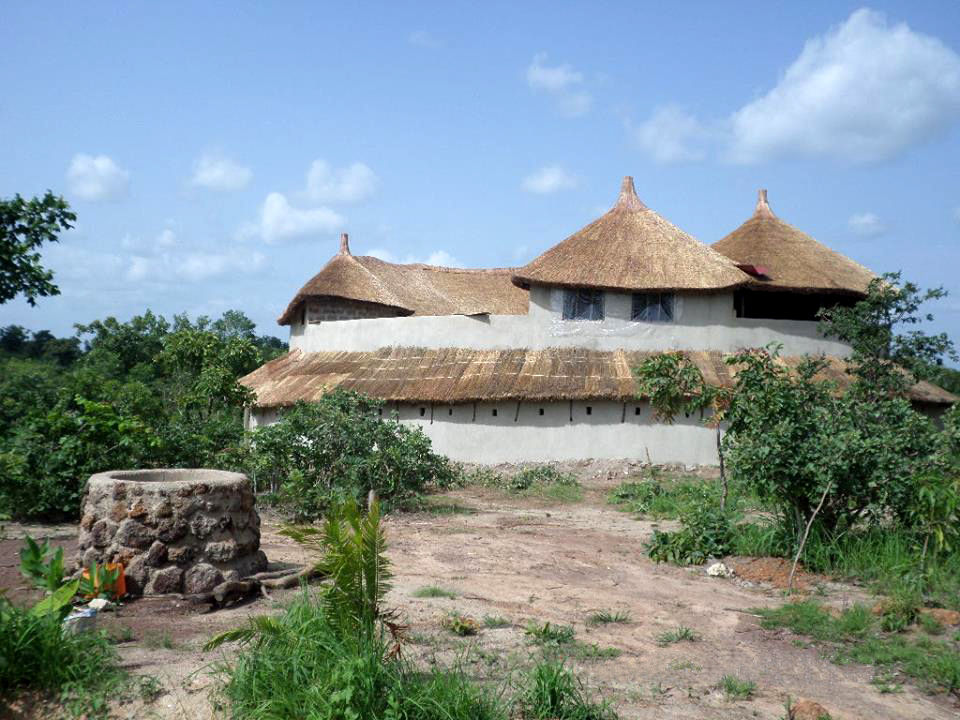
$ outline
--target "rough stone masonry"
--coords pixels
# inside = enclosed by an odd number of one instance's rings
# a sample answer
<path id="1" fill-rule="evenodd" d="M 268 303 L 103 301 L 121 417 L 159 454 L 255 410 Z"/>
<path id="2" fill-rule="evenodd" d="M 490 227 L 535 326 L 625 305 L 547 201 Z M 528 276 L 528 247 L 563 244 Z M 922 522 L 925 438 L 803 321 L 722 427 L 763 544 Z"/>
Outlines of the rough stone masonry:
<path id="1" fill-rule="evenodd" d="M 266 569 L 267 558 L 260 548 L 260 522 L 250 481 L 243 474 L 204 469 L 151 470 L 112 471 L 91 476 L 88 484 L 80 527 L 78 560 L 85 568 L 94 563 L 118 562 L 124 565 L 127 592 L 132 595 L 180 593 L 190 594 L 207 593 L 224 580 L 237 580 Z"/>

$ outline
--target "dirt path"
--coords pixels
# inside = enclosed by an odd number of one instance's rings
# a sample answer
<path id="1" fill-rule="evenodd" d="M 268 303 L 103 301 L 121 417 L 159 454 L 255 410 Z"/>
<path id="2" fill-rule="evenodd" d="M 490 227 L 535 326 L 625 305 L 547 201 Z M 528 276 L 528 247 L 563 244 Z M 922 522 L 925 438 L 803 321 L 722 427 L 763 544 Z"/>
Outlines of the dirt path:
<path id="1" fill-rule="evenodd" d="M 702 569 L 685 569 L 651 563 L 641 550 L 653 524 L 635 520 L 604 503 L 604 491 L 611 483 L 597 478 L 583 502 L 559 507 L 472 488 L 447 495 L 470 512 L 435 515 L 425 513 L 390 516 L 385 527 L 396 578 L 388 602 L 405 616 L 414 643 L 407 652 L 424 660 L 459 661 L 478 678 L 500 679 L 529 663 L 533 650 L 523 634 L 527 621 L 573 624 L 580 642 L 622 650 L 618 658 L 576 660 L 584 682 L 614 702 L 622 718 L 782 718 L 787 696 L 818 701 L 837 718 L 875 720 L 957 718 L 958 708 L 949 698 L 928 696 L 907 685 L 899 694 L 882 694 L 870 683 L 872 668 L 861 666 L 836 666 L 783 631 L 771 632 L 760 629 L 749 608 L 782 603 L 781 592 L 736 580 L 707 578 Z M 157 675 L 167 692 L 151 705 L 120 709 L 126 717 L 217 718 L 210 700 L 211 666 L 223 655 L 198 650 L 211 634 L 238 625 L 247 615 L 271 611 L 271 603 L 263 599 L 241 607 L 204 615 L 167 600 L 130 602 L 109 624 L 132 629 L 133 639 L 120 646 L 123 659 L 133 671 Z M 510 627 L 481 630 L 477 637 L 459 639 L 440 627 L 442 619 L 453 610 L 480 620 L 486 615 L 508 618 Z M 272 561 L 303 562 L 307 556 L 266 521 L 263 547 Z M 728 702 L 714 686 L 727 673 L 756 682 L 758 692 L 752 701 Z M 591 610 L 627 610 L 632 622 L 594 627 L 585 624 Z M 656 636 L 679 625 L 691 627 L 702 639 L 658 647 Z M 839 606 L 864 599 L 860 590 L 830 584 L 826 600 Z M 414 598 L 415 589 L 432 584 L 457 592 L 456 598 Z"/>

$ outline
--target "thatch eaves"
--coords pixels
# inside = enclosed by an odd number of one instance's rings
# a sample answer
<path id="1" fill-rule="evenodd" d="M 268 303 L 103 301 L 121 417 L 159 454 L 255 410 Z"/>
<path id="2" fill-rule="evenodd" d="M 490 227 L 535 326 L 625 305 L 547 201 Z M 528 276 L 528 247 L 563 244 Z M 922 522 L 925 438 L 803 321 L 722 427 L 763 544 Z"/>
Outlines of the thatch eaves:
<path id="1" fill-rule="evenodd" d="M 677 227 L 646 206 L 636 195 L 632 177 L 624 177 L 618 201 L 607 213 L 545 252 L 514 274 L 513 282 L 526 288 L 533 284 L 624 290 L 714 292 L 745 285 L 751 278 L 731 261 Z"/>
<path id="2" fill-rule="evenodd" d="M 298 292 L 278 320 L 279 325 L 288 325 L 302 303 L 310 298 L 329 297 L 379 304 L 398 311 L 405 315 L 429 315 L 526 314 L 528 306 L 528 293 L 511 283 L 512 268 L 482 270 L 440 267 L 421 264 L 396 264 L 368 256 L 351 255 L 347 235 L 341 237 L 341 250 L 312 278 Z"/>
<path id="3" fill-rule="evenodd" d="M 268 363 L 241 379 L 241 383 L 255 392 L 257 407 L 284 407 L 300 401 L 315 401 L 334 388 L 358 391 L 391 402 L 450 404 L 470 402 L 516 401 L 607 400 L 627 402 L 636 398 L 636 382 L 631 371 L 654 352 L 628 351 L 600 351 L 575 348 L 484 350 L 464 348 L 427 349 L 414 347 L 389 347 L 369 352 L 304 352 L 297 349 Z M 699 351 L 686 353 L 700 369 L 706 381 L 715 386 L 732 387 L 736 370 L 724 362 L 725 353 Z M 952 404 L 957 398 L 939 387 L 923 381 L 910 390 L 911 401 L 932 404 Z M 842 359 L 830 356 L 820 376 L 844 386 L 852 380 Z M 802 360 L 801 356 L 779 357 L 776 361 L 792 369 Z"/>
<path id="4" fill-rule="evenodd" d="M 713 249 L 729 258 L 739 265 L 763 268 L 764 276 L 752 278 L 751 287 L 756 289 L 863 296 L 875 274 L 865 267 L 820 243 L 807 234 L 783 221 L 774 214 L 768 202 L 766 190 L 760 190 L 754 214 L 738 228 L 712 245 Z"/>

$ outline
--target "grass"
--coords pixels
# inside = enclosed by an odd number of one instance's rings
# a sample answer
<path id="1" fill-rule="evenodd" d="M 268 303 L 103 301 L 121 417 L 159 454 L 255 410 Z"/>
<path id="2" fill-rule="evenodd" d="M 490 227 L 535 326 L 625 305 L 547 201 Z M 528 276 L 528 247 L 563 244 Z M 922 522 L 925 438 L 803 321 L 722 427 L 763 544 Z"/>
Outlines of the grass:
<path id="1" fill-rule="evenodd" d="M 741 679 L 734 675 L 727 674 L 722 677 L 717 686 L 721 690 L 723 691 L 726 699 L 731 701 L 738 700 L 748 700 L 752 698 L 756 690 L 756 682 Z"/>
<path id="2" fill-rule="evenodd" d="M 531 622 L 527 626 L 524 633 L 537 644 L 544 645 L 561 645 L 571 643 L 575 640 L 575 630 L 572 626 L 558 625 L 552 625 L 549 621 L 543 624 L 539 624 Z"/>
<path id="3" fill-rule="evenodd" d="M 594 625 L 628 623 L 632 620 L 629 612 L 624 610 L 618 610 L 614 611 L 606 610 L 600 610 L 588 615 L 587 622 L 588 625 Z"/>
<path id="4" fill-rule="evenodd" d="M 622 650 L 618 648 L 609 646 L 605 647 L 594 643 L 585 643 L 578 641 L 574 641 L 570 646 L 569 656 L 581 660 L 604 660 L 617 658 L 622 654 Z"/>
<path id="5" fill-rule="evenodd" d="M 0 703 L 22 691 L 32 691 L 59 701 L 70 716 L 99 718 L 108 716 L 110 701 L 129 697 L 137 691 L 137 682 L 120 667 L 118 657 L 106 632 L 91 632 L 75 635 L 64 632 L 58 615 L 36 616 L 0 597 Z"/>
<path id="6" fill-rule="evenodd" d="M 912 679 L 923 689 L 930 692 L 957 692 L 960 688 L 960 651 L 949 643 L 922 636 L 915 639 L 897 632 L 884 632 L 882 620 L 878 623 L 867 609 L 857 606 L 846 610 L 836 619 L 814 602 L 806 601 L 787 604 L 779 608 L 754 610 L 762 617 L 761 625 L 766 628 L 786 627 L 799 634 L 806 635 L 832 649 L 831 659 L 838 664 L 853 662 L 875 666 L 891 673 L 885 684 L 892 685 L 896 674 Z"/>
<path id="7" fill-rule="evenodd" d="M 572 720 L 616 720 L 616 714 L 606 702 L 594 700 L 574 673 L 560 661 L 548 660 L 537 663 L 528 674 L 514 684 L 494 688 L 474 682 L 460 665 L 421 667 L 399 656 L 389 655 L 387 646 L 378 639 L 371 642 L 339 630 L 325 618 L 322 603 L 305 591 L 276 620 L 266 624 L 269 629 L 217 668 L 220 698 L 232 720 L 260 720 L 303 717 L 332 718 L 348 717 L 376 720 L 415 718 L 422 720 L 506 720 L 510 718 Z"/>
<path id="8" fill-rule="evenodd" d="M 497 629 L 509 627 L 512 625 L 511 621 L 505 617 L 499 616 L 485 615 L 483 618 L 483 626 L 489 629 Z"/>
<path id="9" fill-rule="evenodd" d="M 700 640 L 700 635 L 691 628 L 681 625 L 672 630 L 661 633 L 657 636 L 657 644 L 662 647 L 684 641 L 689 642 L 695 642 Z"/>
<path id="10" fill-rule="evenodd" d="M 438 586 L 432 585 L 419 588 L 412 593 L 412 596 L 416 598 L 441 598 L 452 599 L 457 597 L 457 592 L 452 591 Z"/>
<path id="11" fill-rule="evenodd" d="M 581 501 L 584 491 L 574 475 L 562 472 L 549 465 L 527 466 L 510 477 L 486 468 L 478 468 L 464 475 L 462 483 L 494 488 L 522 497 L 536 497 L 561 503 L 569 503 Z"/>
<path id="12" fill-rule="evenodd" d="M 443 621 L 443 626 L 449 631 L 455 635 L 462 637 L 478 635 L 479 629 L 479 623 L 472 618 L 456 613 L 452 613 Z"/>
<path id="13" fill-rule="evenodd" d="M 608 703 L 595 701 L 586 692 L 571 670 L 560 661 L 544 661 L 534 667 L 527 678 L 527 687 L 520 699 L 521 713 L 518 717 L 545 720 L 616 720 L 617 716 Z"/>
<path id="14" fill-rule="evenodd" d="M 176 648 L 176 645 L 168 631 L 165 631 L 161 633 L 152 633 L 147 635 L 144 639 L 144 645 L 149 648 L 154 649 L 164 649 L 171 650 Z"/>

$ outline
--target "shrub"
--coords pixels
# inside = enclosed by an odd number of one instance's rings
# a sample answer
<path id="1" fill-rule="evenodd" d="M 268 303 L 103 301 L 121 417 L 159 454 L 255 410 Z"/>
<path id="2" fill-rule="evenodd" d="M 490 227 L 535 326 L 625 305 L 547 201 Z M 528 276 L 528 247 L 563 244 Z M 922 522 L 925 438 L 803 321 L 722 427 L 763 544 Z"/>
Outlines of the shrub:
<path id="1" fill-rule="evenodd" d="M 681 529 L 668 532 L 655 530 L 652 538 L 646 546 L 649 557 L 657 562 L 668 562 L 679 565 L 702 564 L 710 557 L 721 557 L 729 553 L 732 534 L 732 529 L 729 517 L 719 506 L 704 502 L 685 509 L 680 517 Z"/>
<path id="2" fill-rule="evenodd" d="M 540 720 L 615 720 L 617 716 L 606 702 L 597 703 L 588 696 L 572 671 L 559 661 L 545 661 L 536 665 L 529 674 L 526 689 L 519 701 L 521 717 Z"/>
<path id="3" fill-rule="evenodd" d="M 266 484 L 279 491 L 280 502 L 300 521 L 319 518 L 335 499 L 349 497 L 361 503 L 372 488 L 387 505 L 397 505 L 413 499 L 430 484 L 443 485 L 453 481 L 454 469 L 447 459 L 434 453 L 429 439 L 420 431 L 378 416 L 382 402 L 356 393 L 338 390 L 327 394 L 315 403 L 301 403 L 286 411 L 278 422 L 255 431 L 249 459 L 246 464 L 247 473 L 261 485 Z"/>
<path id="4" fill-rule="evenodd" d="M 575 636 L 575 629 L 571 626 L 557 625 L 547 622 L 542 625 L 532 622 L 527 625 L 524 633 L 536 643 L 542 645 L 559 645 L 573 643 Z"/>

